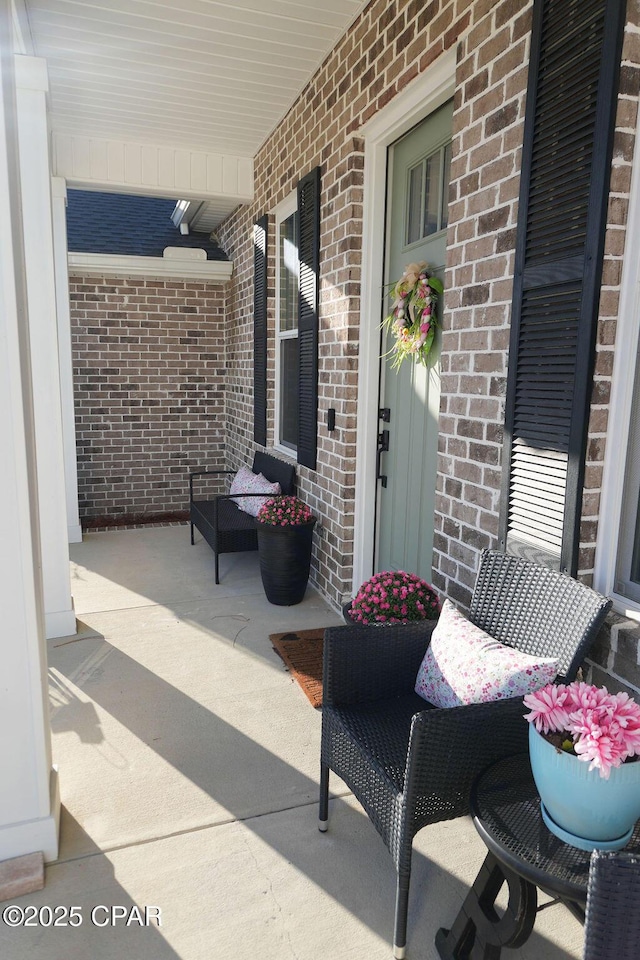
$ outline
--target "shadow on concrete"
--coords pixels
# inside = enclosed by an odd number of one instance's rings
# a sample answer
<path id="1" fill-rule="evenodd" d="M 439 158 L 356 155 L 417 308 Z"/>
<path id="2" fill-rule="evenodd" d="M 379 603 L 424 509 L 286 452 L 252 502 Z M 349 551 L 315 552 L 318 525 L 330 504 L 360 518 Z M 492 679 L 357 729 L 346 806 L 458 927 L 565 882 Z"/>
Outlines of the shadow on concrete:
<path id="1" fill-rule="evenodd" d="M 123 652 L 111 646 L 108 659 L 117 658 L 117 676 L 127 679 L 125 683 L 101 682 L 99 676 L 90 683 L 90 698 L 177 770 L 229 812 L 229 819 L 245 821 L 243 825 L 276 851 L 280 857 L 342 905 L 380 937 L 391 942 L 395 873 L 390 856 L 382 856 L 380 873 L 372 878 L 372 851 L 376 862 L 383 845 L 361 813 L 340 800 L 333 800 L 332 824 L 328 835 L 320 835 L 316 827 L 317 783 Z M 418 851 L 414 856 L 409 941 L 413 957 L 432 956 L 432 947 L 423 955 L 417 933 L 431 927 L 431 938 L 438 926 L 451 923 L 467 890 L 463 884 L 443 871 Z M 79 708 L 77 697 L 59 707 L 55 721 L 64 729 L 75 728 L 81 739 L 95 736 L 91 714 Z M 443 875 L 446 879 L 447 915 L 431 916 L 429 898 L 442 896 Z M 549 960 L 561 960 L 569 956 L 550 943 L 534 954 Z M 302 815 L 306 829 L 288 829 L 282 815 L 290 808 L 292 820 Z M 167 823 L 159 816 L 154 836 L 161 839 Z M 103 856 L 89 837 L 89 855 Z M 147 954 L 130 951 L 126 955 L 140 959 Z M 267 713 L 263 719 L 264 725 L 277 721 Z M 77 683 L 78 677 L 70 670 L 69 683 Z M 81 731 L 83 721 L 90 725 L 89 734 Z M 157 952 L 155 960 L 173 955 Z M 50 869 L 65 870 L 64 863 Z"/>
<path id="2" fill-rule="evenodd" d="M 70 831 L 76 834 L 84 834 L 84 844 L 87 850 L 86 862 L 56 863 L 47 866 L 45 889 L 11 901 L 24 910 L 29 905 L 38 910 L 34 926 L 23 926 L 12 929 L 0 922 L 0 955 L 7 960 L 104 960 L 121 960 L 128 957 L 137 960 L 183 960 L 163 935 L 162 905 L 135 903 L 115 877 L 113 866 L 63 806 L 61 813 L 61 835 Z M 59 910 L 53 913 L 58 925 L 49 924 L 49 910 L 57 906 L 78 908 L 73 919 Z M 82 884 L 83 873 L 91 872 L 91 883 Z M 57 901 L 52 903 L 52 891 L 56 891 Z M 76 925 L 78 915 L 82 918 L 81 925 Z M 160 912 L 150 908 L 159 906 Z M 113 907 L 123 908 L 114 912 Z"/>

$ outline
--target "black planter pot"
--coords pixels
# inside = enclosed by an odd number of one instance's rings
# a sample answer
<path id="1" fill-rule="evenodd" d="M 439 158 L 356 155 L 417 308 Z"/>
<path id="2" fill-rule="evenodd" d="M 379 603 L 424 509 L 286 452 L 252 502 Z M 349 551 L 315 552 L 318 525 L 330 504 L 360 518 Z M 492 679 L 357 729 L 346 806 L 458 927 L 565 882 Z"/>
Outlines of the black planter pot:
<path id="1" fill-rule="evenodd" d="M 260 569 L 263 585 L 268 601 L 275 605 L 288 606 L 300 603 L 304 597 L 309 577 L 313 534 L 316 517 L 305 523 L 296 525 L 279 526 L 257 522 L 257 531 Z"/>

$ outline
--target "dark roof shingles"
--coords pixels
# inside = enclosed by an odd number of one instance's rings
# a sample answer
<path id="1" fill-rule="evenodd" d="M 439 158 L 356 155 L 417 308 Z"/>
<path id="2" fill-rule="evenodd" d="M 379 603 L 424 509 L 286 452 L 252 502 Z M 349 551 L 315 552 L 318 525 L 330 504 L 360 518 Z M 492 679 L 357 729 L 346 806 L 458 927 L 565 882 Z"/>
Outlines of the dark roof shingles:
<path id="1" fill-rule="evenodd" d="M 171 214 L 175 206 L 175 201 L 149 197 L 76 190 L 69 189 L 67 196 L 67 220 L 68 248 L 70 252 L 152 257 L 162 257 L 164 248 L 169 246 L 176 247 L 201 248 L 206 251 L 208 260 L 227 261 L 227 257 L 223 250 L 204 233 L 181 234 L 171 220 Z"/>

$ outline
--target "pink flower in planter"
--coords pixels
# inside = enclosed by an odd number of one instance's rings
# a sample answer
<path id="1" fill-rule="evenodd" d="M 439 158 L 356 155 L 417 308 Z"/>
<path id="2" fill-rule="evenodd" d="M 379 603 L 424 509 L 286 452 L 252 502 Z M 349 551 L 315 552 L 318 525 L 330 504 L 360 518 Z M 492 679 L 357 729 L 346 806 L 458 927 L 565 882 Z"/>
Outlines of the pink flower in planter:
<path id="1" fill-rule="evenodd" d="M 299 525 L 312 521 L 312 513 L 309 507 L 296 497 L 292 496 L 283 496 L 273 498 L 265 502 L 258 512 L 257 519 L 260 523 L 279 526 Z"/>
<path id="2" fill-rule="evenodd" d="M 437 595 L 430 585 L 416 575 L 400 571 L 386 571 L 373 576 L 359 588 L 350 608 L 351 617 L 357 622 L 395 623 L 436 618 L 439 612 L 439 603 Z"/>
<path id="3" fill-rule="evenodd" d="M 619 766 L 628 759 L 640 755 L 640 705 L 625 693 L 609 694 L 605 687 L 600 688 L 581 682 L 575 682 L 568 685 L 548 685 L 535 693 L 525 696 L 524 703 L 531 711 L 526 717 L 542 735 L 559 733 L 563 748 L 581 760 L 590 764 L 589 769 L 598 769 L 601 776 L 606 779 L 610 776 L 611 769 Z"/>
<path id="4" fill-rule="evenodd" d="M 565 686 L 549 684 L 536 692 L 524 696 L 524 703 L 532 712 L 525 717 L 529 722 L 533 722 L 538 732 L 547 733 L 551 731 L 555 732 L 564 729 L 568 721 L 568 713 L 566 708 L 567 690 Z"/>

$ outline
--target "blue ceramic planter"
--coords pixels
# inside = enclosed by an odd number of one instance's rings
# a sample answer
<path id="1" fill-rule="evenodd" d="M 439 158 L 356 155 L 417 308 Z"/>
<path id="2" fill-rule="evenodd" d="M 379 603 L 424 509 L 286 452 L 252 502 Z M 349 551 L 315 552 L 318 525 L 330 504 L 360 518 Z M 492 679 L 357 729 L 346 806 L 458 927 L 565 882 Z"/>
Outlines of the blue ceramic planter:
<path id="1" fill-rule="evenodd" d="M 602 778 L 597 770 L 589 771 L 589 764 L 568 753 L 559 751 L 536 731 L 534 725 L 530 723 L 529 732 L 530 760 L 535 783 L 543 805 L 542 811 L 547 827 L 559 838 L 583 850 L 613 850 L 622 848 L 630 838 L 636 821 L 640 816 L 640 761 L 625 764 L 612 770 L 609 779 Z"/>

